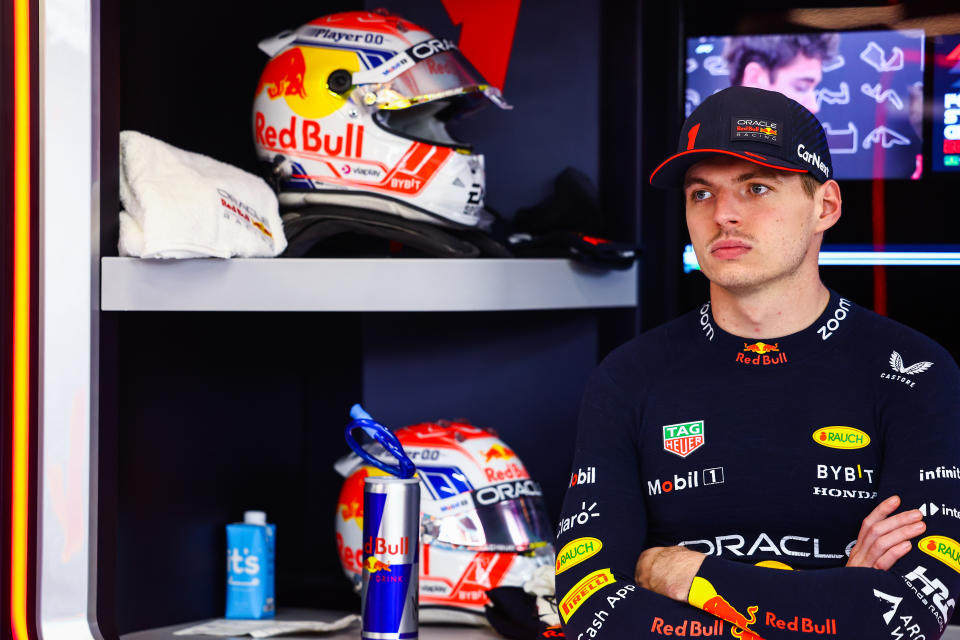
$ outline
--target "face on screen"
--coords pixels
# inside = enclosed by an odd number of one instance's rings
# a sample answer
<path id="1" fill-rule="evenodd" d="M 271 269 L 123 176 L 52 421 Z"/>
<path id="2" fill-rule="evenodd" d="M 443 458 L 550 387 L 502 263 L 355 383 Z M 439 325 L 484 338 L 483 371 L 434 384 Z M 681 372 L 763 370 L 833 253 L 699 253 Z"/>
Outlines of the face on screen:
<path id="1" fill-rule="evenodd" d="M 815 114 L 819 109 L 816 98 L 816 89 L 822 78 L 822 61 L 817 58 L 811 58 L 799 53 L 793 60 L 786 65 L 772 72 L 757 62 L 750 62 L 744 68 L 742 85 L 775 91 L 794 99 Z"/>

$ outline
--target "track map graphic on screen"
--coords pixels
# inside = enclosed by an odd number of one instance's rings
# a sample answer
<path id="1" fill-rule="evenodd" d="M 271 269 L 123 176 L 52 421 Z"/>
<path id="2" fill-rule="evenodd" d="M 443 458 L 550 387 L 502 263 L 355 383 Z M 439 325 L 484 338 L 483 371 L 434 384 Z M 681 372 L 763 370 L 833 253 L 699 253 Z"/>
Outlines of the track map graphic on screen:
<path id="1" fill-rule="evenodd" d="M 923 98 L 924 32 L 919 30 L 904 30 L 752 36 L 708 36 L 687 39 L 685 107 L 687 116 L 709 95 L 734 84 L 776 90 L 798 101 L 816 114 L 826 132 L 837 179 L 860 179 L 883 178 L 919 179 L 923 171 Z"/>

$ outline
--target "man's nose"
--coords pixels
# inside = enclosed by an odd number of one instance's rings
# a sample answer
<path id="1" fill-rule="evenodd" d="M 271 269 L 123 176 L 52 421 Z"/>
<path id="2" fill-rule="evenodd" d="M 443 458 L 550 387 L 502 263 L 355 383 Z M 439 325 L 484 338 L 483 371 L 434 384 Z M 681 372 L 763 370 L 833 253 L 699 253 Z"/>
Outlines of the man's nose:
<path id="1" fill-rule="evenodd" d="M 713 214 L 714 221 L 719 226 L 738 225 L 742 219 L 736 199 L 732 193 L 721 190 L 715 196 L 715 204 Z"/>

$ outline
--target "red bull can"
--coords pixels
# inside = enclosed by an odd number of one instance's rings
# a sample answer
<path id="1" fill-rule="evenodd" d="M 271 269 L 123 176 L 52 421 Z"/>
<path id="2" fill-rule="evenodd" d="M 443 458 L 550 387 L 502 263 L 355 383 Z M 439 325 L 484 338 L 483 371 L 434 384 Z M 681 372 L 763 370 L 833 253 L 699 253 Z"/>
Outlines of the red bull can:
<path id="1" fill-rule="evenodd" d="M 362 638 L 370 640 L 405 640 L 418 638 L 420 491 L 419 478 L 365 477 L 363 511 L 363 560 L 361 604 Z"/>

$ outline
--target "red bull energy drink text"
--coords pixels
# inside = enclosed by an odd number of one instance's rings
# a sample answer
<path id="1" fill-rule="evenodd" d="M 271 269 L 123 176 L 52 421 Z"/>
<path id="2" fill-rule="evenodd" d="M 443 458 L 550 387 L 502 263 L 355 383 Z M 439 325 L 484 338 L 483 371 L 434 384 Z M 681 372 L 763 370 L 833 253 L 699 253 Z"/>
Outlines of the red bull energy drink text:
<path id="1" fill-rule="evenodd" d="M 418 624 L 420 493 L 419 478 L 365 477 L 363 511 L 362 630 L 361 637 L 368 640 L 405 640 L 418 638 Z"/>

